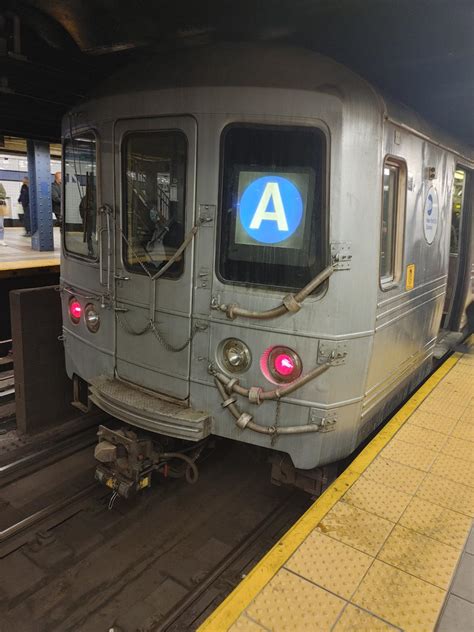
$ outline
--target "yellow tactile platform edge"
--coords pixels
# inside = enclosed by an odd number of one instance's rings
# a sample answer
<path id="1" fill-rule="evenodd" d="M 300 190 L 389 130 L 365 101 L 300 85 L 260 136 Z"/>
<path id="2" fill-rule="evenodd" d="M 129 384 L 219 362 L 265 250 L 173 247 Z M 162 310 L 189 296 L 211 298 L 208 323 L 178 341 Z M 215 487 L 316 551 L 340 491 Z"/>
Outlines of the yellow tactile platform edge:
<path id="1" fill-rule="evenodd" d="M 199 632 L 283 630 L 289 632 L 335 630 L 398 630 L 429 631 L 434 627 L 474 516 L 474 484 L 472 464 L 467 453 L 474 444 L 468 439 L 460 440 L 455 428 L 473 426 L 473 388 L 474 358 L 456 352 L 429 378 L 332 485 L 328 488 L 199 628 Z M 459 410 L 454 410 L 458 421 L 444 425 L 443 394 L 451 396 L 458 391 Z M 450 479 L 438 475 L 445 459 L 450 459 Z M 436 416 L 438 400 L 442 411 Z"/>

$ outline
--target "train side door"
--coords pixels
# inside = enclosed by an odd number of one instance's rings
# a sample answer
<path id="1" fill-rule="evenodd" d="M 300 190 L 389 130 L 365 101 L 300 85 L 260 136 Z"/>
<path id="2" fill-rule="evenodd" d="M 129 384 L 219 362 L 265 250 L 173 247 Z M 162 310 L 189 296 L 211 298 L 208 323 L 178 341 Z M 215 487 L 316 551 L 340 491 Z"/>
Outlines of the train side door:
<path id="1" fill-rule="evenodd" d="M 196 148 L 196 122 L 191 116 L 119 121 L 115 129 L 115 182 L 116 243 L 122 245 L 117 250 L 115 266 L 115 293 L 116 327 L 115 370 L 118 377 L 146 389 L 179 399 L 188 398 L 189 390 L 193 255 L 193 240 L 182 253 L 178 250 L 194 225 Z"/>
<path id="2" fill-rule="evenodd" d="M 472 298 L 473 254 L 472 236 L 473 228 L 472 223 L 473 175 L 471 171 L 458 165 L 454 173 L 449 263 L 448 277 L 444 313 L 443 328 L 453 331 L 459 331 L 464 327 L 466 320 L 465 310 Z"/>

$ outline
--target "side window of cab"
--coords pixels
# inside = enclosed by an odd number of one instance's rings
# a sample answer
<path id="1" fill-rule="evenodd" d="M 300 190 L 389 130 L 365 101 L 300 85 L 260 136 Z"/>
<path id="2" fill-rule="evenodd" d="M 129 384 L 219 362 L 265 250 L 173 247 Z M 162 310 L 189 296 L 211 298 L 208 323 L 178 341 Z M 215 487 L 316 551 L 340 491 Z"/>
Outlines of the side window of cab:
<path id="1" fill-rule="evenodd" d="M 98 256 L 97 228 L 96 224 L 97 216 L 97 137 L 93 131 L 88 131 L 65 139 L 63 149 L 64 199 L 64 242 L 65 250 L 69 253 L 90 259 L 96 260 Z"/>
<path id="2" fill-rule="evenodd" d="M 382 289 L 388 289 L 398 283 L 401 277 L 404 239 L 406 196 L 406 164 L 402 161 L 388 156 L 384 161 L 383 172 L 380 247 L 380 282 Z"/>

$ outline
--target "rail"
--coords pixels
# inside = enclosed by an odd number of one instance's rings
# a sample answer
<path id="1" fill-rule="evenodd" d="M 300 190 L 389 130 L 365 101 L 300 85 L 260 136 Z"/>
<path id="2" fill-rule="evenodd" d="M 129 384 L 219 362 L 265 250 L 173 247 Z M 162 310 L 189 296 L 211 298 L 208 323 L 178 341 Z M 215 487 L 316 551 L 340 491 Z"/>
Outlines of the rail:
<path id="1" fill-rule="evenodd" d="M 17 535 L 26 529 L 59 511 L 67 506 L 77 502 L 86 496 L 99 486 L 94 482 L 70 496 L 59 500 L 29 515 L 15 523 L 0 531 L 0 544 Z"/>
<path id="2" fill-rule="evenodd" d="M 49 465 L 75 453 L 96 443 L 97 439 L 96 428 L 91 429 L 87 429 L 50 445 L 43 446 L 36 450 L 23 455 L 14 460 L 0 466 L 0 488 L 25 475 L 31 474 L 36 469 Z"/>

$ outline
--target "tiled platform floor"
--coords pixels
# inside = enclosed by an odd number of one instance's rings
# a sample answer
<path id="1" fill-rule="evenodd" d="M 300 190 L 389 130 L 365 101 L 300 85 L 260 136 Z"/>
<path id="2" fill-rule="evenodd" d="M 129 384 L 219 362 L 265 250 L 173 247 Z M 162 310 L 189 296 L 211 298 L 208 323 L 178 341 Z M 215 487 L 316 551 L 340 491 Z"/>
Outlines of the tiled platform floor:
<path id="1" fill-rule="evenodd" d="M 19 270 L 19 269 L 52 266 L 60 264 L 60 233 L 59 228 L 54 228 L 54 252 L 40 252 L 32 249 L 31 244 L 31 238 L 23 237 L 24 229 L 15 227 L 7 227 L 5 230 L 5 241 L 8 246 L 0 246 L 0 271 Z"/>
<path id="2" fill-rule="evenodd" d="M 439 618 L 439 631 L 461 632 L 474 630 L 474 621 L 468 621 L 472 610 L 472 537 L 463 553 L 474 515 L 474 354 L 454 355 L 428 380 L 336 481 L 262 560 L 200 628 L 199 632 L 255 632 L 272 631 L 299 632 L 400 630 L 422 632 L 435 630 Z M 450 590 L 453 574 L 458 566 L 458 572 Z"/>

